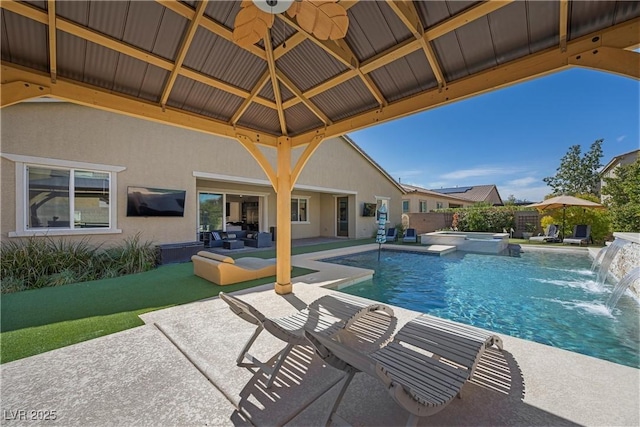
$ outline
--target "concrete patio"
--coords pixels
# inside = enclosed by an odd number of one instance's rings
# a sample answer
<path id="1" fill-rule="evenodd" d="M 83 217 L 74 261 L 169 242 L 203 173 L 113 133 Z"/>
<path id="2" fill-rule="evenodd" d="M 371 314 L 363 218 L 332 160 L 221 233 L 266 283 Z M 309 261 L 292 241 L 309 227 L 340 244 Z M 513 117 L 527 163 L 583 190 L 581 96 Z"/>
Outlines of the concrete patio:
<path id="1" fill-rule="evenodd" d="M 143 315 L 144 326 L 2 365 L 2 422 L 8 425 L 52 424 L 36 418 L 54 413 L 58 425 L 279 425 L 306 426 L 322 424 L 343 373 L 325 365 L 307 348 L 295 348 L 271 390 L 264 389 L 264 375 L 236 366 L 235 360 L 243 345 L 253 332 L 253 326 L 231 313 L 224 301 L 214 298 Z M 462 396 L 436 415 L 421 419 L 419 425 L 614 425 L 635 426 L 640 424 L 640 370 L 519 339 L 503 335 L 505 351 L 491 350 L 486 353 L 474 379 L 464 386 Z M 243 291 L 239 295 L 269 317 L 290 314 L 323 295 L 335 292 L 322 286 L 337 286 L 366 277 L 370 272 L 337 265 L 296 279 L 293 295 L 277 296 L 270 285 Z M 358 373 L 337 412 L 352 425 L 404 425 L 408 414 L 397 406 L 379 382 Z M 266 361 L 284 345 L 265 332 L 255 344 L 252 353 Z M 293 264 L 313 268 L 320 267 L 316 259 L 364 249 L 359 247 L 293 257 Z M 394 307 L 399 328 L 419 313 Z"/>

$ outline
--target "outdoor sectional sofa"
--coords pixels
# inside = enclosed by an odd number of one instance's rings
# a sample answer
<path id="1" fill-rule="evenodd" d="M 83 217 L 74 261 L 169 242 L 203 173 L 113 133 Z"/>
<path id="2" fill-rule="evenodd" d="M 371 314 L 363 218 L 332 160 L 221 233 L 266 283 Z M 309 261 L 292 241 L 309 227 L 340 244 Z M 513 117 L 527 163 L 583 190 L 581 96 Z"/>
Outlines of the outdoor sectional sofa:
<path id="1" fill-rule="evenodd" d="M 209 248 L 222 247 L 225 241 L 235 240 L 239 240 L 243 241 L 245 246 L 260 248 L 272 246 L 272 237 L 271 233 L 242 230 L 225 232 L 220 230 L 211 232 L 208 245 Z"/>

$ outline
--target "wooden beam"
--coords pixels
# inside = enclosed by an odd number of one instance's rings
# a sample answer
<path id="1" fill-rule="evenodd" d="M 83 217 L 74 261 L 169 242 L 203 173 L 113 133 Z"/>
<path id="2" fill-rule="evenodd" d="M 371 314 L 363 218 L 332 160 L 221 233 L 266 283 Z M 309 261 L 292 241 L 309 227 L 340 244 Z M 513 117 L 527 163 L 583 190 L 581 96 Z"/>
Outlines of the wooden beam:
<path id="1" fill-rule="evenodd" d="M 568 24 L 569 17 L 568 16 L 569 4 L 569 0 L 560 0 L 559 5 L 560 10 L 559 17 L 559 46 L 563 53 L 566 49 L 567 42 Z"/>
<path id="2" fill-rule="evenodd" d="M 236 136 L 236 140 L 247 149 L 252 156 L 261 167 L 265 173 L 271 184 L 274 189 L 277 189 L 277 175 L 275 170 L 266 156 L 258 147 L 255 141 L 246 135 L 239 134 Z"/>
<path id="3" fill-rule="evenodd" d="M 382 107 L 388 105 L 388 103 L 384 96 L 373 80 L 369 75 L 362 73 L 360 69 L 356 69 L 357 75 L 365 85 L 369 91 L 374 97 L 378 103 Z"/>
<path id="4" fill-rule="evenodd" d="M 276 102 L 276 107 L 279 119 L 281 131 L 282 135 L 286 136 L 287 134 L 286 122 L 282 102 L 281 94 L 279 84 L 277 78 L 275 60 L 273 54 L 273 47 L 272 47 L 270 30 L 268 28 L 264 38 L 265 50 L 267 57 L 267 62 L 271 81 Z"/>
<path id="5" fill-rule="evenodd" d="M 323 123 L 327 124 L 331 124 L 332 122 L 317 106 L 303 95 L 299 88 L 297 88 L 293 82 L 283 73 L 279 70 L 276 70 L 276 76 L 294 95 L 300 99 L 302 103 L 318 117 Z"/>
<path id="6" fill-rule="evenodd" d="M 618 48 L 601 47 L 572 56 L 568 59 L 570 64 L 578 66 L 612 73 L 625 77 L 634 78 L 640 81 L 640 53 L 635 52 Z"/>
<path id="7" fill-rule="evenodd" d="M 290 138 L 284 137 L 279 137 L 277 145 L 277 164 L 276 213 L 277 238 L 276 241 L 276 275 L 275 292 L 279 294 L 287 294 L 292 292 L 291 273 L 291 154 L 292 150 Z"/>
<path id="8" fill-rule="evenodd" d="M 220 37 L 234 44 L 233 37 L 233 32 L 210 18 L 204 17 L 201 22 L 201 26 Z M 172 11 L 190 20 L 192 20 L 195 13 L 194 9 L 176 0 L 157 0 L 155 1 Z M 266 55 L 263 49 L 256 45 L 249 46 L 238 46 L 266 61 Z"/>
<path id="9" fill-rule="evenodd" d="M 199 23 L 202 18 L 207 4 L 207 0 L 201 0 L 197 7 L 196 11 L 190 23 L 186 33 L 183 39 L 176 58 L 175 63 L 165 86 L 159 102 L 163 108 L 165 106 L 169 97 L 185 58 L 190 47 L 196 32 L 199 26 Z"/>
<path id="10" fill-rule="evenodd" d="M 102 34 L 57 16 L 57 29 L 83 39 L 163 69 L 169 71 L 174 69 L 174 63 L 161 57 Z M 233 86 L 214 78 L 182 66 L 179 71 L 180 75 L 243 98 L 249 97 L 249 91 Z M 0 7 L 1 7 L 44 24 L 48 24 L 48 17 L 46 13 L 28 5 L 10 0 L 1 0 Z M 255 97 L 254 102 L 272 109 L 277 108 L 274 102 L 261 97 Z"/>
<path id="11" fill-rule="evenodd" d="M 446 85 L 444 76 L 434 51 L 429 42 L 424 36 L 424 28 L 419 16 L 418 12 L 412 1 L 396 0 L 390 0 L 386 2 L 403 23 L 411 32 L 415 39 L 419 41 L 438 84 L 439 89 Z"/>
<path id="12" fill-rule="evenodd" d="M 57 74 L 57 52 L 56 29 L 56 5 L 55 0 L 48 0 L 48 27 L 49 49 L 50 70 L 51 82 L 54 83 L 56 82 Z"/>
<path id="13" fill-rule="evenodd" d="M 335 41 L 329 40 L 320 40 L 308 33 L 297 24 L 294 20 L 283 14 L 278 14 L 277 17 L 282 20 L 288 25 L 292 27 L 305 36 L 306 39 L 312 42 L 347 67 L 354 70 L 358 65 L 358 60 L 352 52 L 348 52 L 342 49 Z"/>
<path id="14" fill-rule="evenodd" d="M 257 144 L 275 147 L 277 139 L 274 135 L 239 126 L 232 126 L 227 123 L 208 117 L 182 111 L 168 107 L 164 110 L 157 104 L 118 94 L 97 87 L 79 83 L 69 80 L 58 78 L 55 85 L 51 85 L 49 75 L 12 64 L 2 62 L 0 76 L 3 86 L 7 83 L 20 82 L 45 88 L 50 87 L 50 96 L 87 106 L 156 122 L 211 134 L 233 138 L 243 135 L 249 138 Z M 28 95 L 22 98 L 27 99 Z"/>
<path id="15" fill-rule="evenodd" d="M 303 169 L 313 154 L 324 140 L 325 139 L 319 138 L 314 138 L 313 140 L 309 141 L 300 157 L 299 157 L 295 166 L 291 174 L 291 188 L 292 190 Z"/>
<path id="16" fill-rule="evenodd" d="M 367 112 L 336 122 L 332 125 L 303 133 L 294 137 L 292 144 L 295 147 L 306 144 L 315 137 L 330 138 L 423 111 L 538 77 L 566 69 L 572 66 L 573 56 L 605 47 L 623 50 L 640 43 L 640 18 L 636 18 L 601 31 L 592 33 L 568 42 L 566 53 L 554 47 L 507 63 L 450 83 L 443 91 L 435 89 L 390 104 L 385 108 Z M 607 64 L 597 64 L 598 68 L 616 72 L 633 74 L 632 65 L 624 66 L 622 70 L 617 70 L 615 61 L 621 60 L 630 65 L 633 58 L 625 53 L 635 53 L 628 51 L 614 53 L 606 49 L 602 58 Z M 596 62 L 595 58 L 587 61 Z"/>
<path id="17" fill-rule="evenodd" d="M 477 5 L 446 21 L 424 31 L 424 38 L 427 42 L 443 35 L 479 18 L 497 10 L 510 4 L 513 0 L 492 0 Z M 364 74 L 368 74 L 386 65 L 412 53 L 419 49 L 423 48 L 422 41 L 414 39 L 408 39 L 362 62 L 359 67 L 360 71 Z M 311 98 L 319 93 L 323 92 L 354 77 L 358 77 L 358 72 L 354 69 L 350 69 L 338 75 L 303 93 L 307 98 Z M 285 103 L 285 109 L 300 102 L 297 98 L 293 98 Z"/>
<path id="18" fill-rule="evenodd" d="M 246 110 L 249 106 L 254 100 L 262 89 L 270 77 L 270 72 L 268 68 L 259 79 L 248 97 L 246 97 L 241 105 L 236 111 L 232 117 L 230 121 L 231 124 L 235 125 Z"/>
<path id="19" fill-rule="evenodd" d="M 45 85 L 37 85 L 24 80 L 18 80 L 4 83 L 4 79 L 1 85 L 0 83 L 0 108 L 2 108 L 22 102 L 29 99 L 37 98 L 48 95 L 51 93 L 50 87 Z"/>

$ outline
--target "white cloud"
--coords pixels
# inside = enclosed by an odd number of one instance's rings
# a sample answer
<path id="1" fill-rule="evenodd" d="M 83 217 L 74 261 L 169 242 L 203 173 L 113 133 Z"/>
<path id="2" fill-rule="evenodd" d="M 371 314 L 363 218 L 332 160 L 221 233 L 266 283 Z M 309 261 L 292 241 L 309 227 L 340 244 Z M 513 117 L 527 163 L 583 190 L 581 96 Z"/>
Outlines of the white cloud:
<path id="1" fill-rule="evenodd" d="M 545 195 L 549 194 L 551 190 L 548 186 L 544 185 L 530 186 L 526 185 L 516 185 L 509 183 L 497 186 L 499 192 L 504 202 L 510 195 L 514 195 L 515 198 L 519 200 L 526 200 L 535 202 L 544 200 Z"/>
<path id="2" fill-rule="evenodd" d="M 468 169 L 463 169 L 447 173 L 440 176 L 440 178 L 455 180 L 457 180 L 475 177 L 497 176 L 508 175 L 520 172 L 522 170 L 514 168 L 497 166 L 490 166 L 486 167 L 479 167 Z"/>
<path id="3" fill-rule="evenodd" d="M 627 135 L 622 135 L 616 138 L 616 140 L 617 142 L 621 142 L 626 139 Z"/>
<path id="4" fill-rule="evenodd" d="M 511 186 L 518 187 L 525 187 L 531 184 L 541 182 L 541 180 L 537 178 L 531 177 L 523 177 L 525 178 L 521 178 L 509 181 L 508 180 L 506 184 Z"/>

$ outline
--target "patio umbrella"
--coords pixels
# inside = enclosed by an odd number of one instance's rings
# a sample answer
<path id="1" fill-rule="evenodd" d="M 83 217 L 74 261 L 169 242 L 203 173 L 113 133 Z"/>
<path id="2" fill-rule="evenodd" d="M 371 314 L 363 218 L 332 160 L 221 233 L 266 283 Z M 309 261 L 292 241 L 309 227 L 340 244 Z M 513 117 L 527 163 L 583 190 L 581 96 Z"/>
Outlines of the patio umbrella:
<path id="1" fill-rule="evenodd" d="M 379 245 L 378 260 L 380 259 L 381 245 L 386 242 L 386 231 L 385 229 L 387 217 L 387 207 L 383 204 L 378 211 L 378 229 L 376 237 L 376 241 Z"/>
<path id="2" fill-rule="evenodd" d="M 604 208 L 604 206 L 598 203 L 572 196 L 566 195 L 555 196 L 538 203 L 525 206 L 528 207 L 533 207 L 540 208 L 544 210 L 563 208 L 562 239 L 565 235 L 565 229 L 566 207 L 569 206 L 578 206 L 588 208 Z"/>

